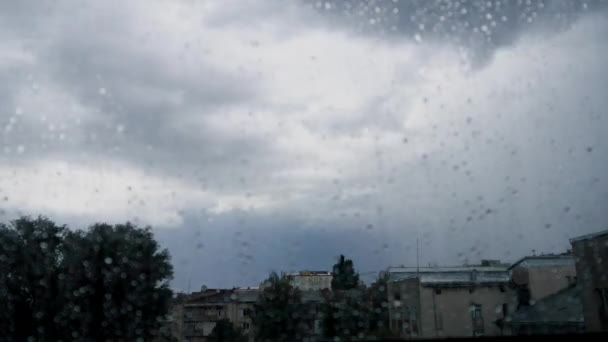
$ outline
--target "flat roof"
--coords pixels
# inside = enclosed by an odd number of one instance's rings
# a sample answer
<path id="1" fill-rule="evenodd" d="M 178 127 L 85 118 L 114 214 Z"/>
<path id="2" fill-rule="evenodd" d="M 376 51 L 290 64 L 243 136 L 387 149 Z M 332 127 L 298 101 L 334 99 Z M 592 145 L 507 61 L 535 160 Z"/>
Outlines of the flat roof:
<path id="1" fill-rule="evenodd" d="M 387 271 L 389 273 L 439 273 L 462 272 L 470 272 L 474 270 L 481 272 L 499 272 L 507 270 L 507 266 L 480 266 L 447 266 L 425 267 L 389 267 Z"/>
<path id="2" fill-rule="evenodd" d="M 608 230 L 603 230 L 605 231 L 601 231 L 576 237 L 569 240 L 571 243 L 580 241 L 587 240 L 608 236 Z"/>
<path id="3" fill-rule="evenodd" d="M 522 263 L 527 266 L 535 266 L 552 264 L 557 265 L 561 265 L 574 264 L 574 257 L 570 253 L 565 255 L 546 255 L 530 256 L 526 256 L 513 263 L 508 269 L 509 271 Z"/>

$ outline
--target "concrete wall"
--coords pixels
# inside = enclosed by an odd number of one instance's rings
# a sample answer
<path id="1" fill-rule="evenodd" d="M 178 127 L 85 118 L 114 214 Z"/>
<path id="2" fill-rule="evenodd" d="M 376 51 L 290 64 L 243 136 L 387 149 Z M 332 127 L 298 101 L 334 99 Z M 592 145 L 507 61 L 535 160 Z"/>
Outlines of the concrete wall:
<path id="1" fill-rule="evenodd" d="M 184 318 L 186 321 L 182 327 L 184 340 L 200 341 L 204 341 L 205 337 L 209 335 L 215 326 L 216 322 L 221 319 L 227 319 L 236 327 L 241 329 L 248 337 L 250 342 L 254 340 L 254 332 L 253 323 L 250 315 L 244 315 L 243 310 L 248 309 L 253 313 L 253 303 L 232 302 L 234 303 L 219 303 L 199 304 L 195 306 L 190 306 L 186 305 L 184 308 Z M 243 326 L 244 322 L 248 324 L 249 328 Z M 218 314 L 218 305 L 222 307 Z"/>
<path id="2" fill-rule="evenodd" d="M 586 329 L 591 332 L 608 331 L 608 313 L 606 313 L 606 308 L 602 308 L 602 299 L 599 290 L 608 291 L 608 236 L 604 236 L 589 240 L 574 241 L 572 244 L 576 262 L 576 267 L 578 275 L 578 281 L 582 288 L 581 297 L 583 305 L 584 316 Z"/>
<path id="3" fill-rule="evenodd" d="M 396 282 L 389 282 L 387 291 L 389 306 L 389 325 L 392 332 L 397 333 L 402 337 L 408 338 L 459 337 L 473 336 L 473 321 L 471 313 L 471 304 L 481 305 L 484 335 L 489 336 L 502 335 L 502 330 L 494 323 L 498 319 L 504 318 L 503 311 L 503 304 L 506 304 L 507 314 L 515 310 L 517 303 L 516 291 L 506 285 L 502 286 L 478 286 L 474 288 L 463 287 L 447 288 L 441 288 L 439 292 L 434 288 L 424 286 L 419 283 L 418 279 L 409 279 Z M 417 330 L 413 327 L 415 323 Z"/>
<path id="4" fill-rule="evenodd" d="M 417 278 L 395 282 L 389 282 L 387 286 L 387 292 L 389 307 L 389 327 L 391 331 L 402 337 L 410 338 L 414 338 L 420 335 L 420 309 L 419 282 Z"/>
<path id="5" fill-rule="evenodd" d="M 332 275 L 294 275 L 291 279 L 292 285 L 304 291 L 315 290 L 330 289 L 331 285 Z"/>
<path id="6" fill-rule="evenodd" d="M 529 282 L 530 296 L 531 300 L 535 301 L 557 292 L 568 287 L 570 283 L 568 277 L 576 277 L 576 269 L 574 265 L 564 265 L 562 266 L 532 267 L 528 268 L 529 278 Z"/>
<path id="7" fill-rule="evenodd" d="M 485 287 L 481 286 L 473 288 L 462 287 L 437 289 L 428 287 L 422 287 L 420 292 L 421 302 L 421 323 L 422 337 L 459 337 L 474 336 L 473 320 L 471 311 L 474 304 L 481 305 L 481 319 L 484 336 L 495 336 L 502 335 L 501 329 L 495 322 L 499 319 L 504 318 L 503 311 L 503 304 L 506 305 L 507 312 L 511 312 L 515 309 L 517 300 L 515 291 L 506 286 L 502 287 L 504 292 L 497 286 Z"/>

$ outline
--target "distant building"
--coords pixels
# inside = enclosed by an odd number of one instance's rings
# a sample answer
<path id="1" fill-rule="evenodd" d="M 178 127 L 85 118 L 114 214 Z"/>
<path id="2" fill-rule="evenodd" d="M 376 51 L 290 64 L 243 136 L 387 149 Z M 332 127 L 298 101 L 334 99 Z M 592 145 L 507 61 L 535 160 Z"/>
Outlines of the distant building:
<path id="1" fill-rule="evenodd" d="M 311 291 L 320 290 L 331 289 L 331 282 L 333 277 L 331 273 L 326 271 L 302 271 L 298 272 L 285 273 L 285 275 L 290 278 L 291 284 L 295 287 L 303 291 Z M 266 282 L 260 283 L 260 290 L 267 286 Z"/>
<path id="2" fill-rule="evenodd" d="M 183 321 L 182 319 L 184 302 L 185 303 L 191 296 L 183 293 L 177 293 L 170 301 L 168 314 L 162 319 L 161 324 L 152 341 L 157 342 L 176 342 L 181 341 L 181 334 Z"/>
<path id="3" fill-rule="evenodd" d="M 585 324 L 583 314 L 583 307 L 581 301 L 581 292 L 580 287 L 573 285 L 553 294 L 545 297 L 534 303 L 534 305 L 524 307 L 506 318 L 505 325 L 509 335 L 562 334 L 566 334 L 581 333 L 585 331 Z"/>
<path id="4" fill-rule="evenodd" d="M 514 309 L 516 302 L 516 293 L 510 286 L 510 277 L 506 267 L 466 266 L 462 267 L 411 267 L 389 268 L 388 294 L 390 326 L 391 331 L 404 338 L 433 338 L 442 337 L 493 336 L 502 335 L 502 320 Z"/>
<path id="5" fill-rule="evenodd" d="M 248 337 L 250 342 L 255 340 L 255 329 L 253 320 L 254 306 L 261 290 L 257 289 L 209 289 L 201 292 L 196 292 L 189 296 L 187 300 L 182 303 L 179 310 L 181 314 L 180 335 L 179 341 L 190 342 L 205 342 L 219 320 L 227 319 L 236 327 L 240 328 Z M 305 290 L 301 291 L 302 308 L 304 313 L 304 320 L 307 326 L 306 333 L 303 340 L 307 342 L 317 341 L 321 335 L 321 316 L 320 307 L 323 300 L 322 292 L 315 290 Z"/>
<path id="6" fill-rule="evenodd" d="M 576 271 L 574 257 L 570 254 L 563 254 L 559 255 L 551 255 L 529 256 L 522 258 L 514 263 L 508 268 L 513 282 L 516 286 L 518 291 L 519 307 L 524 307 L 568 287 L 576 282 Z"/>
<path id="7" fill-rule="evenodd" d="M 253 341 L 254 336 L 253 323 L 251 317 L 253 310 L 253 306 L 257 300 L 259 292 L 257 289 L 211 289 L 195 293 L 183 304 L 182 315 L 182 341 L 193 342 L 204 342 L 212 331 L 218 321 L 222 319 L 227 319 L 249 336 L 249 340 Z"/>
<path id="8" fill-rule="evenodd" d="M 578 281 L 581 287 L 581 293 L 586 329 L 590 332 L 608 331 L 608 229 L 597 233 L 581 236 L 570 240 L 576 260 L 576 268 L 578 276 Z"/>
<path id="9" fill-rule="evenodd" d="M 304 342 L 311 342 L 318 341 L 322 335 L 321 322 L 322 320 L 321 307 L 324 300 L 323 294 L 328 290 L 303 290 L 301 294 L 304 316 L 304 320 L 307 327 L 305 335 L 303 339 Z"/>

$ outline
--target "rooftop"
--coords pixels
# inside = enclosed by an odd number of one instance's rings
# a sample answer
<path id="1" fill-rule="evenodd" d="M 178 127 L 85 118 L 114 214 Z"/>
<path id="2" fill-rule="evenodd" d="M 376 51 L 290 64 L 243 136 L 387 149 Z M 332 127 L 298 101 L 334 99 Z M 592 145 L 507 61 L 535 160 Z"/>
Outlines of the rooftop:
<path id="1" fill-rule="evenodd" d="M 570 243 L 572 243 L 585 240 L 589 240 L 598 238 L 608 236 L 608 230 L 603 230 L 605 231 L 602 231 L 581 236 L 573 238 L 570 239 Z"/>
<path id="2" fill-rule="evenodd" d="M 209 289 L 204 291 L 192 293 L 186 301 L 186 306 L 201 304 L 221 303 L 238 302 L 246 303 L 247 302 L 256 302 L 260 290 L 254 289 Z"/>
<path id="3" fill-rule="evenodd" d="M 423 286 L 435 287 L 440 286 L 445 287 L 478 286 L 486 284 L 506 284 L 511 280 L 506 267 L 492 267 L 470 266 L 458 266 L 456 267 L 423 267 L 419 268 L 413 267 L 397 267 L 389 268 L 388 272 L 390 281 L 393 282 L 411 279 L 419 279 Z"/>
<path id="4" fill-rule="evenodd" d="M 524 257 L 520 259 L 511 265 L 508 269 L 509 271 L 515 267 L 520 265 L 525 267 L 546 266 L 574 265 L 574 259 L 573 255 L 569 254 L 548 254 L 550 255 L 528 256 Z"/>
<path id="5" fill-rule="evenodd" d="M 325 271 L 300 271 L 298 272 L 290 272 L 286 273 L 286 275 L 291 276 L 330 276 L 332 275 L 331 272 Z"/>
<path id="6" fill-rule="evenodd" d="M 439 273 L 462 272 L 470 272 L 474 270 L 481 272 L 501 272 L 507 270 L 507 267 L 499 266 L 477 266 L 444 266 L 422 267 L 417 267 L 413 266 L 407 267 L 403 266 L 399 267 L 389 267 L 387 271 L 389 274 L 402 273 Z"/>

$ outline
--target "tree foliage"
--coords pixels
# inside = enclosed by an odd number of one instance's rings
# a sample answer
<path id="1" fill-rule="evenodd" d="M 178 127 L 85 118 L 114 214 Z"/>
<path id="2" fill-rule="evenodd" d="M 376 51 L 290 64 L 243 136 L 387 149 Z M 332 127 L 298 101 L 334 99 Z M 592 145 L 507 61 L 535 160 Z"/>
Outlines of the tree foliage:
<path id="1" fill-rule="evenodd" d="M 248 341 L 247 337 L 243 334 L 242 330 L 234 326 L 228 319 L 223 319 L 218 321 L 215 326 L 211 333 L 207 338 L 206 341 L 211 342 L 246 342 Z"/>
<path id="2" fill-rule="evenodd" d="M 369 326 L 369 307 L 364 300 L 365 296 L 364 289 L 358 288 L 350 290 L 342 290 L 334 291 L 327 296 L 322 308 L 322 328 L 324 337 L 333 339 L 337 337 L 342 341 L 352 341 L 365 339 Z"/>
<path id="3" fill-rule="evenodd" d="M 359 275 L 355 270 L 352 260 L 348 259 L 342 254 L 333 268 L 332 291 L 326 295 L 325 300 L 321 307 L 322 317 L 322 328 L 324 337 L 329 338 L 339 338 L 346 341 L 357 340 L 363 339 L 369 328 L 369 307 L 367 291 L 364 285 L 359 282 Z"/>
<path id="4" fill-rule="evenodd" d="M 299 290 L 291 285 L 289 278 L 285 275 L 279 276 L 273 272 L 265 282 L 266 286 L 261 292 L 254 308 L 254 324 L 256 331 L 256 340 L 263 341 L 297 341 L 302 340 L 306 328 L 304 320 L 305 313 L 302 307 L 301 294 Z"/>
<path id="5" fill-rule="evenodd" d="M 387 273 L 380 273 L 375 282 L 368 288 L 367 295 L 368 296 L 367 300 L 370 306 L 369 315 L 369 334 L 378 337 L 387 337 L 389 330 L 388 292 L 388 282 L 389 278 Z"/>
<path id="6" fill-rule="evenodd" d="M 332 274 L 333 276 L 331 286 L 333 290 L 349 290 L 357 288 L 359 285 L 359 276 L 354 267 L 352 260 L 346 259 L 344 255 L 340 255 L 337 263 L 333 266 L 333 270 Z"/>
<path id="7" fill-rule="evenodd" d="M 76 340 L 119 340 L 130 341 L 149 338 L 159 325 L 160 318 L 167 313 L 169 300 L 172 294 L 167 284 L 172 276 L 172 268 L 167 250 L 162 250 L 154 238 L 150 228 L 139 228 L 129 223 L 116 225 L 95 224 L 86 231 L 71 231 L 43 217 L 35 219 L 24 217 L 7 224 L 0 225 L 0 256 L 2 268 L 0 278 L 0 306 L 7 308 L 0 315 L 0 334 L 8 340 L 24 340 L 31 338 L 41 341 Z"/>

